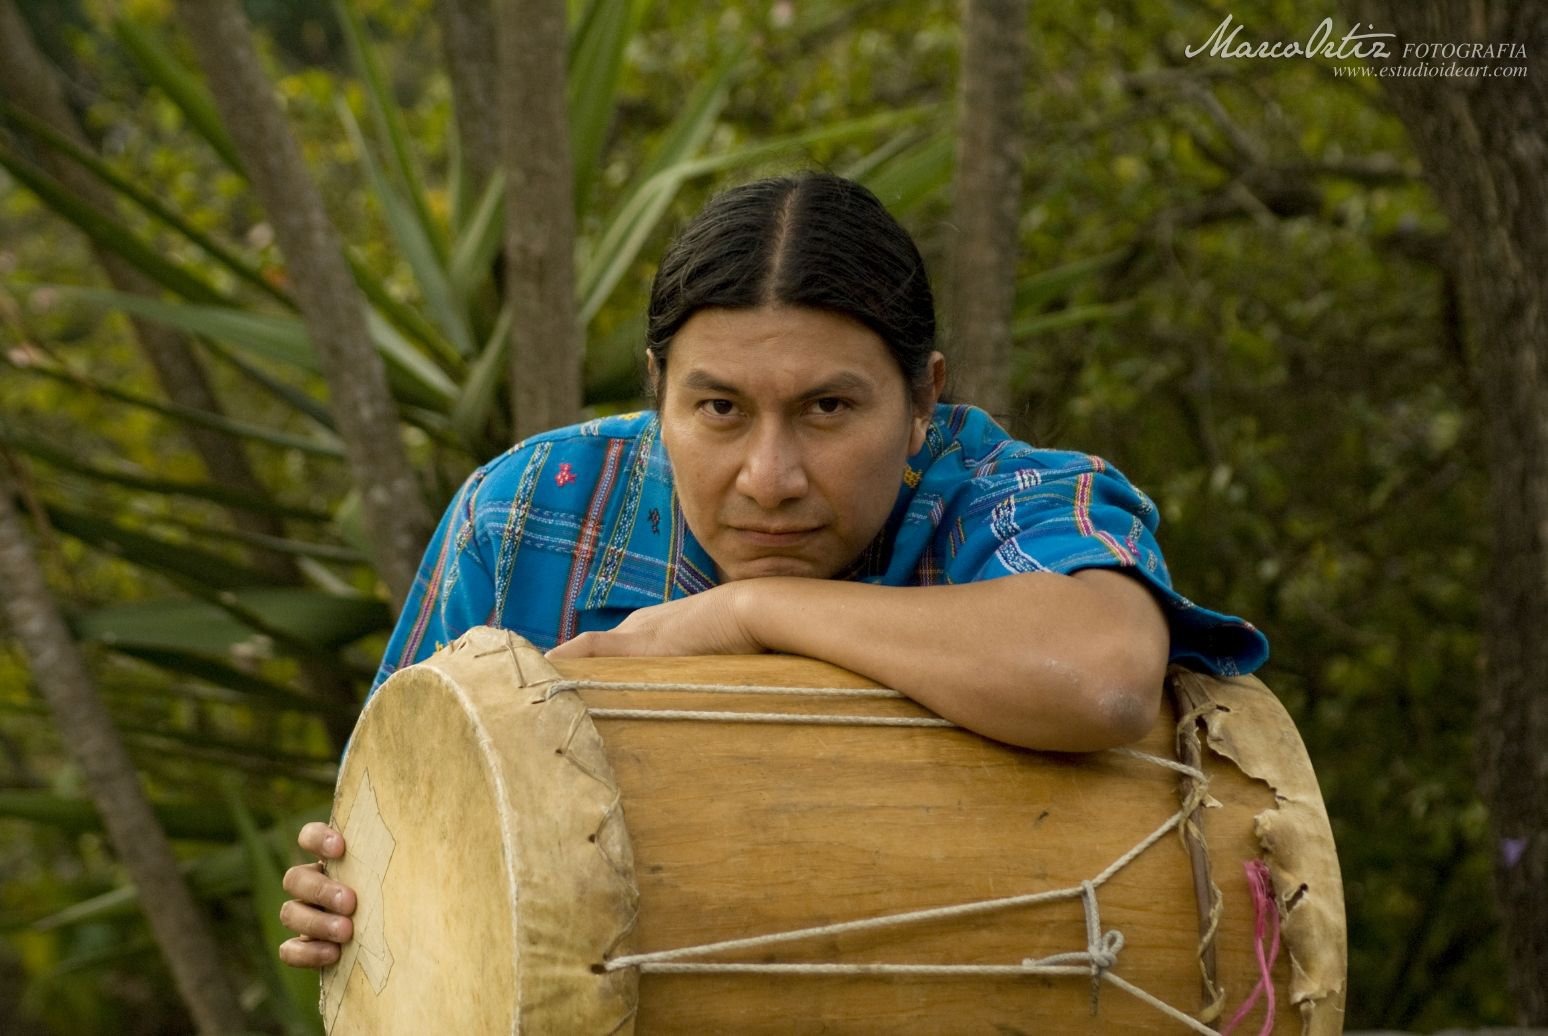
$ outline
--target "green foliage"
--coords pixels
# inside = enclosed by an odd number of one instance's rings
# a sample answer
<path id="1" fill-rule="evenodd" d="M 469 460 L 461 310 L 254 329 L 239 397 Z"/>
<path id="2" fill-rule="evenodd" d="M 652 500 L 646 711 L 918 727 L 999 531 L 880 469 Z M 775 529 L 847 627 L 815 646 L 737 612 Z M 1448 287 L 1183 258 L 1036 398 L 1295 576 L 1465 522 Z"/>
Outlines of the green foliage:
<path id="1" fill-rule="evenodd" d="M 1487 824 L 1470 779 L 1485 522 L 1476 399 L 1432 240 L 1443 231 L 1398 125 L 1361 81 L 1333 79 L 1319 63 L 1184 60 L 1224 14 L 1206 5 L 1127 3 L 1106 10 L 1034 4 L 1031 92 L 1010 424 L 1040 443 L 1104 454 L 1157 499 L 1171 571 L 1182 593 L 1257 621 L 1275 645 L 1265 676 L 1296 718 L 1323 783 L 1343 861 L 1351 932 L 1350 1026 L 1429 1027 L 1509 1020 L 1488 890 Z M 23 468 L 52 578 L 200 894 L 219 907 L 254 991 L 253 1024 L 267 1031 L 295 1031 L 308 994 L 273 966 L 275 882 L 297 824 L 327 793 L 336 738 L 378 657 L 388 613 L 363 554 L 327 400 L 270 230 L 163 3 L 28 7 L 48 52 L 67 63 L 92 150 L 5 107 L 0 117 L 0 353 L 0 449 Z M 596 414 L 637 406 L 641 317 L 653 264 L 671 228 L 726 182 L 815 164 L 860 177 L 911 225 L 940 281 L 948 233 L 958 6 L 938 2 L 658 4 L 575 2 L 570 95 L 579 211 L 577 296 L 585 325 L 587 406 Z M 249 3 L 268 35 L 271 74 L 347 246 L 426 494 L 439 506 L 471 467 L 508 446 L 503 353 L 511 321 L 491 274 L 503 227 L 503 184 L 458 200 L 450 103 L 429 0 L 324 4 Z M 57 1031 L 106 1031 L 136 1012 L 152 1027 L 177 1020 L 167 977 L 152 966 L 132 890 L 123 887 L 15 654 L 0 654 L 0 931 L 30 986 L 26 1004 Z M 207 362 L 227 415 L 168 403 L 137 351 L 127 314 L 179 330 Z M 266 492 L 235 491 L 203 470 L 183 440 L 189 429 L 225 429 L 243 440 Z M 1263 38 L 1297 38 L 1334 10 L 1322 0 L 1253 0 L 1231 12 Z M 132 263 L 161 288 L 155 299 L 109 291 L 86 249 L 86 238 Z M 78 164 L 118 201 L 112 213 L 94 212 L 45 169 L 50 158 Z M 282 520 L 282 536 L 232 527 L 235 512 Z M 348 689 L 340 698 L 312 689 L 318 673 Z"/>

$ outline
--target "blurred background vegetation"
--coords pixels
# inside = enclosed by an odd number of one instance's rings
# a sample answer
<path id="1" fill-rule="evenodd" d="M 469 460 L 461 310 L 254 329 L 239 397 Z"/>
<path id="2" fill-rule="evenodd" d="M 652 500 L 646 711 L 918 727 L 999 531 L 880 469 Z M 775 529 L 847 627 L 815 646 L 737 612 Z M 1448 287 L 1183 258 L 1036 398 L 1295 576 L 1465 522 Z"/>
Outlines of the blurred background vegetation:
<path id="1" fill-rule="evenodd" d="M 1186 61 L 1227 11 L 1212 0 L 1033 6 L 1016 325 L 1006 423 L 1038 443 L 1105 455 L 1157 500 L 1173 579 L 1191 598 L 1250 618 L 1269 633 L 1275 654 L 1262 675 L 1295 717 L 1320 776 L 1342 858 L 1350 920 L 1349 1026 L 1423 1028 L 1509 1021 L 1482 808 L 1472 778 L 1485 482 L 1476 400 L 1444 259 L 1444 228 L 1401 127 L 1371 80 L 1335 78 L 1324 61 Z M 137 256 L 164 294 L 143 303 L 113 293 L 42 164 L 66 146 L 9 108 L 0 122 L 0 444 L 34 520 L 52 586 L 193 884 L 217 923 L 253 1030 L 308 1032 L 306 983 L 273 965 L 278 884 L 299 817 L 325 816 L 339 737 L 375 666 L 390 615 L 273 234 L 223 136 L 169 4 L 155 0 L 19 1 L 38 46 L 56 63 L 116 206 L 106 245 Z M 950 226 L 952 96 L 958 71 L 960 10 L 942 0 L 728 0 L 712 8 L 682 0 L 572 0 L 571 114 L 577 125 L 579 266 L 588 414 L 640 407 L 640 332 L 651 265 L 673 229 L 719 187 L 758 175 L 817 165 L 862 178 L 908 224 L 938 272 Z M 498 243 L 497 194 L 467 191 L 432 0 L 248 0 L 270 74 L 372 305 L 407 445 L 433 512 L 473 466 L 507 446 L 513 421 L 499 384 L 500 309 L 487 272 Z M 190 1026 L 136 904 L 15 644 L 0 644 L 0 1002 L 6 1032 L 169 1032 Z M 228 416 L 213 420 L 168 404 L 136 347 L 125 313 L 133 310 L 194 340 Z M 212 481 L 181 433 L 195 421 L 239 435 L 266 494 L 246 495 Z M 1334 8 L 1319 0 L 1237 0 L 1229 10 L 1263 39 L 1299 39 Z M 233 525 L 233 507 L 278 522 L 270 535 Z M 305 690 L 305 673 L 349 690 L 333 698 Z"/>

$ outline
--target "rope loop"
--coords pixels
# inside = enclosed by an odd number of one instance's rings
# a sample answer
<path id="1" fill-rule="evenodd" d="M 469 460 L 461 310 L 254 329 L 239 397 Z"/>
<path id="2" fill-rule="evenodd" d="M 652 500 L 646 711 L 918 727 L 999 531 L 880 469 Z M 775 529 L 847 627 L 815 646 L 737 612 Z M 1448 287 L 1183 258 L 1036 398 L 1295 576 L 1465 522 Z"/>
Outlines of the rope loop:
<path id="1" fill-rule="evenodd" d="M 1117 929 L 1110 929 L 1103 933 L 1098 943 L 1089 948 L 1094 971 L 1101 973 L 1113 967 L 1117 962 L 1118 955 L 1125 943 L 1123 933 Z"/>

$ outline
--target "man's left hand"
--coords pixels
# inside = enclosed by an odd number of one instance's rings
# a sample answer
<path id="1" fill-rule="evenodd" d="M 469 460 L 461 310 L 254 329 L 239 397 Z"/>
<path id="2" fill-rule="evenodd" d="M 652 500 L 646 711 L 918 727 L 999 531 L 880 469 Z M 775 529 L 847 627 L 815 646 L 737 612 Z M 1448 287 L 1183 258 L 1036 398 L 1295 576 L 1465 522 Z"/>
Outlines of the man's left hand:
<path id="1" fill-rule="evenodd" d="M 610 631 L 585 632 L 547 652 L 548 658 L 616 657 L 621 656 L 678 656 L 761 653 L 765 647 L 750 635 L 739 615 L 739 604 L 749 584 L 757 580 L 749 580 L 724 584 L 685 598 L 639 609 Z"/>

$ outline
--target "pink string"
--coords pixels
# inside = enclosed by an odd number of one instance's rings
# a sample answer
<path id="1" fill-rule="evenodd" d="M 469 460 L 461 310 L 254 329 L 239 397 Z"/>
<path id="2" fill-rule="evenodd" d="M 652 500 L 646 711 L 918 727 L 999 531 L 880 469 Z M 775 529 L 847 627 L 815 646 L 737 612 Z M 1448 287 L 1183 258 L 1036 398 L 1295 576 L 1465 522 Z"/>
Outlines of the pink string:
<path id="1" fill-rule="evenodd" d="M 1228 1036 L 1252 1010 L 1261 996 L 1266 995 L 1266 1014 L 1258 1036 L 1270 1036 L 1274 1026 L 1276 1010 L 1276 995 L 1271 973 L 1280 947 L 1279 913 L 1272 891 L 1272 884 L 1269 869 L 1263 861 L 1255 859 L 1246 862 L 1244 867 L 1253 901 L 1255 916 L 1254 932 L 1256 957 L 1259 965 L 1259 980 L 1247 1000 L 1243 1002 L 1221 1032 L 1221 1036 Z"/>

